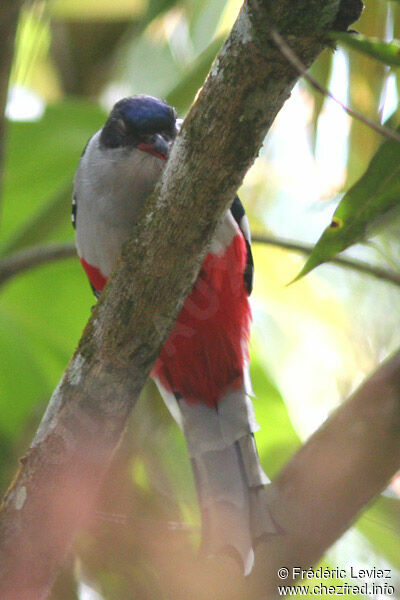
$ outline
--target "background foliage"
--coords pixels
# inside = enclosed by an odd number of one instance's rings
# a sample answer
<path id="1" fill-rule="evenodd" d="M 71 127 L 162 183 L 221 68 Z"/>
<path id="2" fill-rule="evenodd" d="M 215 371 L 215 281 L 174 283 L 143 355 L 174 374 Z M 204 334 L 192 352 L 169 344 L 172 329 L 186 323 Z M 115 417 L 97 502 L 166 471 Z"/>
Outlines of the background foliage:
<path id="1" fill-rule="evenodd" d="M 85 141 L 102 125 L 108 108 L 120 97 L 139 92 L 164 97 L 185 115 L 241 5 L 240 0 L 113 0 L 51 0 L 32 4 L 21 12 L 8 104 L 9 120 L 4 188 L 1 206 L 0 260 L 21 249 L 40 244 L 72 240 L 70 197 L 73 174 Z M 252 373 L 256 409 L 261 428 L 256 438 L 264 467 L 272 478 L 301 443 L 386 355 L 400 345 L 400 290 L 396 285 L 328 264 L 287 288 L 305 261 L 277 246 L 255 245 L 256 283 L 253 298 Z M 54 588 L 52 600 L 164 599 L 161 583 L 162 561 L 191 552 L 198 539 L 198 514 L 191 472 L 182 435 L 161 402 L 151 382 L 140 400 L 99 500 L 99 506 L 90 528 L 82 533 L 69 564 Z M 313 244 L 329 224 L 340 197 L 364 174 L 383 137 L 349 116 L 301 81 L 279 116 L 240 192 L 254 230 Z M 4 283 L 0 290 L 0 489 L 4 491 L 32 437 L 50 395 L 74 349 L 94 301 L 84 274 L 75 258 L 34 268 Z M 400 5 L 386 0 L 367 0 L 365 12 L 356 27 L 366 38 L 339 42 L 336 53 L 326 50 L 312 67 L 311 74 L 342 100 L 379 123 L 391 116 L 398 124 L 398 46 L 384 44 L 400 32 Z M 400 599 L 400 517 L 399 484 L 394 483 L 326 555 L 323 565 L 389 568 Z M 367 229 L 369 240 L 351 247 L 346 254 L 399 272 L 399 222 L 393 210 L 383 229 Z M 376 179 L 366 178 L 350 218 L 357 223 L 364 197 L 376 198 Z M 391 154 L 382 164 L 382 177 L 397 169 Z M 379 202 L 373 218 L 381 224 L 387 204 Z"/>

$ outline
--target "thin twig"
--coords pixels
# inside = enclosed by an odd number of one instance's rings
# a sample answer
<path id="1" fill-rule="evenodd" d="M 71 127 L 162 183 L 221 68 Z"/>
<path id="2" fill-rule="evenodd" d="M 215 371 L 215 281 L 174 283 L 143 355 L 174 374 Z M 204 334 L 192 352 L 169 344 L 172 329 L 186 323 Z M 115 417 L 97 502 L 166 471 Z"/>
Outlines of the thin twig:
<path id="1" fill-rule="evenodd" d="M 59 244 L 51 244 L 40 246 L 35 246 L 22 250 L 4 258 L 0 262 L 0 286 L 23 271 L 54 260 L 68 258 L 74 256 L 76 253 L 75 247 L 73 243 L 68 242 Z"/>
<path id="2" fill-rule="evenodd" d="M 66 243 L 52 244 L 32 247 L 15 253 L 5 258 L 0 261 L 0 285 L 28 269 L 56 260 L 68 258 L 75 256 L 76 252 L 74 245 L 71 241 Z M 329 262 L 345 268 L 354 270 L 395 285 L 400 287 L 400 274 L 393 270 L 387 269 L 355 259 L 336 257 Z M 252 237 L 253 242 L 263 244 L 269 245 L 301 253 L 307 255 L 311 254 L 313 246 L 300 242 L 289 240 L 271 235 L 265 234 L 254 234 Z"/>
<path id="3" fill-rule="evenodd" d="M 335 257 L 328 262 L 366 274 L 389 283 L 400 286 L 400 273 L 374 265 L 368 263 L 360 260 L 341 257 Z M 252 236 L 252 242 L 266 244 L 294 251 L 309 255 L 313 250 L 314 246 L 298 242 L 292 241 L 266 234 L 256 234 Z"/>
<path id="4" fill-rule="evenodd" d="M 400 143 L 400 135 L 388 128 L 373 121 L 358 111 L 347 106 L 338 99 L 328 90 L 320 84 L 308 73 L 306 68 L 291 48 L 283 37 L 279 34 L 277 30 L 271 27 L 270 30 L 271 37 L 282 54 L 295 69 L 300 74 L 320 93 L 328 97 L 341 107 L 348 115 L 359 120 L 372 129 L 381 135 Z"/>

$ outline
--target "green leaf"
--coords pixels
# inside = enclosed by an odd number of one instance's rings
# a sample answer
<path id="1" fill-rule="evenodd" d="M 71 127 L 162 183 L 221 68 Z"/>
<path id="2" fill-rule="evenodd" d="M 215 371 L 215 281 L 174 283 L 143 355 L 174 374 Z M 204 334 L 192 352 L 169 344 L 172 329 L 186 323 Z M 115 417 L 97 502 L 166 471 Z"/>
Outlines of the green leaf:
<path id="1" fill-rule="evenodd" d="M 72 194 L 72 180 L 64 186 L 51 197 L 48 200 L 44 206 L 21 226 L 8 242 L 0 250 L 0 255 L 8 255 L 24 248 L 38 244 L 54 237 L 54 233 L 61 227 L 65 226 L 66 222 L 66 217 L 70 210 Z"/>
<path id="2" fill-rule="evenodd" d="M 334 214 L 330 224 L 325 230 L 318 241 L 305 265 L 294 281 L 302 277 L 321 264 L 330 260 L 340 252 L 363 239 L 367 233 L 373 232 L 379 225 L 383 225 L 383 218 L 400 206 L 400 144 L 393 140 L 387 140 L 379 148 L 364 174 L 348 191 L 342 199 Z"/>
<path id="3" fill-rule="evenodd" d="M 335 570 L 338 569 L 338 565 L 327 560 L 323 560 L 312 569 L 316 572 L 320 567 L 324 575 L 323 577 L 315 576 L 312 578 L 300 578 L 296 580 L 296 584 L 299 595 L 305 596 L 307 598 L 313 598 L 317 597 L 321 600 L 330 600 L 334 597 L 338 597 L 344 589 L 343 585 L 352 586 L 351 598 L 355 600 L 360 600 L 368 598 L 361 593 L 357 593 L 353 586 L 358 586 L 361 584 L 356 583 L 347 576 L 342 578 L 335 575 Z M 300 594 L 301 587 L 305 585 L 309 587 L 307 594 Z M 333 587 L 337 593 L 333 595 Z M 316 591 L 318 590 L 318 596 L 316 596 Z M 326 573 L 330 573 L 329 577 Z"/>
<path id="4" fill-rule="evenodd" d="M 109 2 L 109 0 L 88 0 L 84 3 L 79 0 L 56 0 L 49 4 L 49 8 L 51 15 L 57 19 L 67 20 L 82 21 L 86 20 L 93 21 L 118 21 L 141 17 L 147 8 L 148 0 L 135 0 L 135 3 L 130 0 L 118 0 L 118 2 Z"/>
<path id="5" fill-rule="evenodd" d="M 0 435 L 7 439 L 21 436 L 28 423 L 37 419 L 71 355 L 90 312 L 93 301 L 86 279 L 76 259 L 41 266 L 9 282 L 1 288 L 0 305 Z M 7 148 L 3 215 L 1 221 L 3 254 L 49 239 L 60 241 L 73 236 L 70 218 L 70 192 L 74 171 L 86 141 L 104 122 L 104 113 L 97 105 L 90 102 L 71 100 L 49 106 L 41 119 L 35 122 L 10 122 Z"/>
<path id="6" fill-rule="evenodd" d="M 381 496 L 360 518 L 356 524 L 356 528 L 370 541 L 376 551 L 383 555 L 387 561 L 400 571 L 400 500 L 383 496 Z"/>
<path id="7" fill-rule="evenodd" d="M 70 201 L 69 195 L 75 170 L 81 153 L 88 139 L 104 123 L 105 114 L 96 104 L 86 101 L 68 100 L 48 107 L 41 119 L 35 122 L 10 122 L 9 127 L 9 135 L 6 153 L 6 165 L 3 207 L 1 222 L 1 235 L 3 251 L 14 251 L 30 244 L 56 238 L 60 239 L 60 229 L 63 228 L 63 238 L 72 236 L 69 213 Z"/>
<path id="8" fill-rule="evenodd" d="M 255 395 L 254 404 L 258 421 L 261 429 L 256 433 L 256 440 L 263 465 L 269 477 L 274 477 L 300 446 L 301 442 L 291 422 L 283 397 L 264 366 L 259 360 L 257 355 L 253 355 L 251 362 L 251 377 Z"/>
<path id="9" fill-rule="evenodd" d="M 220 49 L 226 36 L 220 36 L 212 41 L 206 49 L 196 58 L 194 62 L 180 80 L 176 87 L 169 92 L 166 98 L 167 102 L 175 107 L 181 113 L 187 110 L 192 102 L 196 93 L 203 83 L 210 69 L 212 63 L 217 53 Z"/>
<path id="10" fill-rule="evenodd" d="M 154 19 L 174 8 L 174 6 L 178 4 L 178 0 L 149 0 L 147 9 L 146 20 L 148 24 L 150 22 Z"/>
<path id="11" fill-rule="evenodd" d="M 378 38 L 365 36 L 361 34 L 334 33 L 330 36 L 337 41 L 348 47 L 370 56 L 386 64 L 393 66 L 400 66 L 400 40 L 393 40 L 390 42 L 386 42 Z"/>
<path id="12" fill-rule="evenodd" d="M 77 259 L 47 264 L 30 271 L 2 286 L 0 300 L 0 434 L 12 439 L 21 435 L 32 418 L 38 419 L 71 356 L 90 313 L 90 306 L 94 304 L 92 293 Z"/>
<path id="13" fill-rule="evenodd" d="M 323 87 L 328 88 L 332 72 L 333 60 L 333 54 L 330 48 L 326 48 L 312 65 L 309 70 L 310 75 L 322 85 Z M 315 154 L 318 129 L 318 122 L 327 97 L 318 91 L 306 80 L 302 80 L 305 86 L 307 86 L 307 92 L 312 96 L 313 102 L 313 112 L 310 125 L 310 132 L 313 150 L 314 154 Z"/>

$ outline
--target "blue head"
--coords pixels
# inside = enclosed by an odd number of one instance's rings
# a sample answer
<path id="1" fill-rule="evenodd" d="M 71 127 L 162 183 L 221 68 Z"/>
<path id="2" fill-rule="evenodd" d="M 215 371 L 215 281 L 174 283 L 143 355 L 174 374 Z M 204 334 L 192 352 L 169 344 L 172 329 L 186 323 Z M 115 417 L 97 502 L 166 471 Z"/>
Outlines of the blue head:
<path id="1" fill-rule="evenodd" d="M 140 149 L 155 155 L 166 158 L 169 147 L 177 132 L 176 123 L 176 111 L 162 100 L 148 95 L 139 95 L 122 99 L 115 104 L 105 125 L 102 130 L 100 142 L 104 148 L 132 147 Z"/>

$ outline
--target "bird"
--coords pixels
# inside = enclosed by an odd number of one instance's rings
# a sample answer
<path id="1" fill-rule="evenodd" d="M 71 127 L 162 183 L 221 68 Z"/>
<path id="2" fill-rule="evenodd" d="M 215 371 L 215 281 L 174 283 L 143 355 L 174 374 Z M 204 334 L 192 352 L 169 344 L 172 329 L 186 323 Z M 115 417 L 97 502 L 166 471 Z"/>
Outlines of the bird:
<path id="1" fill-rule="evenodd" d="M 260 464 L 254 434 L 258 427 L 251 398 L 253 394 L 249 374 L 249 357 L 248 348 L 251 317 L 249 298 L 253 284 L 253 264 L 249 223 L 239 198 L 235 196 L 230 207 L 218 225 L 196 281 L 180 312 L 175 326 L 163 346 L 151 374 L 169 410 L 184 432 L 198 496 L 202 521 L 201 554 L 211 556 L 226 553 L 234 555 L 239 561 L 245 576 L 251 572 L 254 562 L 254 548 L 257 541 L 277 533 L 279 529 L 270 512 L 266 487 L 269 481 Z M 104 288 L 123 246 L 137 220 L 140 209 L 160 178 L 182 124 L 175 110 L 162 99 L 143 94 L 120 99 L 113 107 L 103 127 L 89 139 L 79 161 L 74 181 L 72 209 L 72 222 L 75 229 L 77 254 L 97 298 Z"/>

